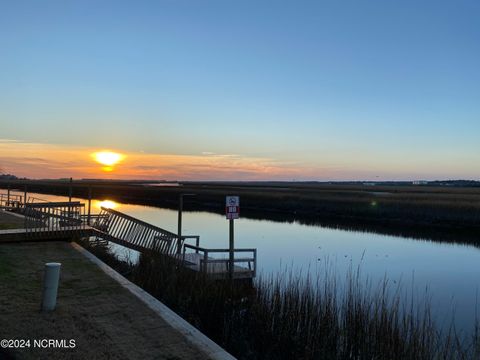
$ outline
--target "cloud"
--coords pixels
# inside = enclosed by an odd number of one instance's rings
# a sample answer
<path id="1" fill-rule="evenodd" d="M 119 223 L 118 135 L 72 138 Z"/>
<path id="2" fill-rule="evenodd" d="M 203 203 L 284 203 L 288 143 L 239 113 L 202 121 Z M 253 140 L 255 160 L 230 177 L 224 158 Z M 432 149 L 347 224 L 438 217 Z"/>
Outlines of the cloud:
<path id="1" fill-rule="evenodd" d="M 298 170 L 293 162 L 288 164 L 275 159 L 243 156 L 239 154 L 217 154 L 210 152 L 204 152 L 200 155 L 185 155 L 125 152 L 125 160 L 111 171 L 105 171 L 91 159 L 90 154 L 100 149 L 95 148 L 64 145 L 33 143 L 5 140 L 0 140 L 0 166 L 6 171 L 22 177 L 37 178 L 57 178 L 61 177 L 90 178 L 146 179 L 214 180 L 271 179 L 281 177 L 291 178 L 298 175 Z"/>
<path id="2" fill-rule="evenodd" d="M 82 178 L 89 178 L 167 180 L 301 180 L 337 180 L 374 179 L 376 175 L 381 175 L 386 178 L 394 178 L 394 171 L 379 171 L 376 167 L 371 168 L 359 165 L 355 167 L 348 164 L 333 164 L 329 162 L 313 164 L 306 161 L 297 161 L 257 156 L 246 156 L 239 154 L 220 154 L 205 152 L 195 155 L 188 155 L 130 152 L 120 151 L 125 154 L 125 159 L 114 167 L 107 169 L 93 160 L 89 155 L 103 148 L 82 147 L 66 145 L 35 143 L 5 140 L 0 140 L 0 167 L 4 172 L 11 173 L 20 177 L 37 178 L 63 178 L 67 177 Z"/>

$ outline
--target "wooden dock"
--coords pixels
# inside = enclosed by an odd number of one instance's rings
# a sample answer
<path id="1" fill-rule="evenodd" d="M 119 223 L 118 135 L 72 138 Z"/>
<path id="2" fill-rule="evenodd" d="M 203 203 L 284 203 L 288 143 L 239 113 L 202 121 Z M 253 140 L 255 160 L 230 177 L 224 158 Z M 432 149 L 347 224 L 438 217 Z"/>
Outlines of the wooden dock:
<path id="1" fill-rule="evenodd" d="M 215 258 L 196 253 L 189 253 L 184 255 L 183 256 L 184 266 L 193 271 L 207 273 L 211 278 L 220 279 L 226 279 L 229 275 L 229 258 Z M 235 265 L 233 269 L 235 279 L 247 279 L 255 277 L 255 269 L 250 266 L 247 268 Z M 236 262 L 248 262 L 252 263 L 256 260 L 253 258 L 249 258 L 247 259 L 235 259 Z M 228 249 L 222 249 L 222 251 L 228 253 Z"/>
<path id="2" fill-rule="evenodd" d="M 200 237 L 196 235 L 189 235 L 178 237 L 178 235 L 115 210 L 103 208 L 92 226 L 100 232 L 98 237 L 138 251 L 153 250 L 177 259 L 187 268 L 194 271 L 202 271 L 210 277 L 217 279 L 229 278 L 230 260 L 226 258 L 230 249 L 211 249 L 199 247 Z M 248 254 L 245 256 L 234 258 L 233 277 L 239 279 L 252 278 L 256 276 L 256 268 L 257 262 L 256 249 L 235 249 L 234 254 Z M 186 242 L 195 240 L 195 245 Z M 240 267 L 236 264 L 246 264 Z"/>
<path id="3" fill-rule="evenodd" d="M 85 205 L 79 202 L 23 202 L 0 196 L 3 201 L 0 205 L 3 209 L 16 212 L 24 216 L 24 228 L 0 231 L 0 242 L 17 242 L 59 240 L 77 238 L 89 238 L 93 244 L 107 244 L 111 242 L 138 251 L 154 251 L 176 259 L 183 267 L 196 272 L 203 272 L 209 277 L 215 279 L 225 279 L 229 278 L 231 267 L 233 279 L 251 279 L 256 276 L 257 260 L 257 254 L 256 249 L 234 249 L 234 257 L 232 262 L 229 256 L 229 249 L 212 249 L 200 247 L 200 237 L 196 235 L 181 236 L 112 209 L 102 208 L 100 213 L 95 215 L 85 214 Z M 13 207 L 11 201 L 17 201 Z"/>

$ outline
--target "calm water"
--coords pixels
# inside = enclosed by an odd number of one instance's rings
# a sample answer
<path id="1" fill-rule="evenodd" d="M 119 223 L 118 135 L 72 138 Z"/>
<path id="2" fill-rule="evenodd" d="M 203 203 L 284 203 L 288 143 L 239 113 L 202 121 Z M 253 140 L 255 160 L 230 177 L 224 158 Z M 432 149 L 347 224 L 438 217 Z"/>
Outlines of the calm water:
<path id="1" fill-rule="evenodd" d="M 400 283 L 411 292 L 423 295 L 427 287 L 431 300 L 433 312 L 439 324 L 449 324 L 452 317 L 452 309 L 455 308 L 456 323 L 459 328 L 470 331 L 475 317 L 477 293 L 480 283 L 480 249 L 470 246 L 430 242 L 376 234 L 329 229 L 316 226 L 245 219 L 240 219 L 235 221 L 235 247 L 258 248 L 258 270 L 263 273 L 277 272 L 286 266 L 310 274 L 322 273 L 327 262 L 333 267 L 341 279 L 351 266 L 356 267 L 360 265 L 362 273 L 374 283 L 380 281 L 385 277 L 392 283 Z M 205 212 L 183 212 L 183 235 L 200 235 L 200 245 L 204 247 L 228 248 L 228 221 L 222 216 Z M 177 211 L 138 205 L 116 204 L 115 209 L 173 232 L 177 232 Z M 65 201 L 64 197 L 40 194 L 28 194 L 36 197 L 48 200 Z M 101 201 L 95 199 L 92 203 L 92 213 L 99 212 Z M 128 252 L 131 258 L 135 260 L 136 252 Z M 116 251 L 125 251 L 117 246 Z"/>

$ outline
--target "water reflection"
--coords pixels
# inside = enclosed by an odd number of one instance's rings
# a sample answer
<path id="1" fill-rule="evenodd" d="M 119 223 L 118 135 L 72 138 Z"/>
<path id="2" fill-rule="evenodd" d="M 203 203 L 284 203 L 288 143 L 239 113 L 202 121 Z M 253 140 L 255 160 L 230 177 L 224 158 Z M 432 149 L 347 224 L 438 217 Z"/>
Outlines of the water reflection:
<path id="1" fill-rule="evenodd" d="M 391 284 L 400 284 L 410 292 L 422 297 L 427 287 L 431 298 L 432 310 L 438 321 L 447 326 L 451 323 L 452 307 L 456 308 L 457 328 L 470 330 L 473 324 L 477 299 L 477 292 L 480 282 L 480 249 L 471 246 L 456 244 L 431 242 L 364 232 L 339 230 L 334 228 L 307 225 L 297 222 L 277 222 L 242 218 L 236 221 L 235 232 L 235 247 L 257 248 L 259 272 L 264 274 L 275 273 L 286 267 L 316 276 L 325 272 L 325 267 L 331 266 L 341 279 L 352 268 L 360 266 L 364 277 L 375 283 L 387 278 Z M 214 248 L 223 248 L 228 246 L 228 223 L 222 215 L 204 212 L 184 212 L 183 221 L 183 234 L 188 235 L 200 235 L 200 246 Z M 170 231 L 176 232 L 177 222 L 177 211 L 138 205 L 123 204 L 106 199 L 92 201 L 92 213 L 98 213 L 101 204 L 111 204 L 117 210 Z M 122 255 L 134 261 L 139 253 L 125 251 L 122 247 L 114 246 L 117 252 L 123 251 Z M 39 194 L 30 194 L 50 201 L 65 201 L 65 197 Z"/>
<path id="2" fill-rule="evenodd" d="M 100 200 L 95 200 L 91 202 L 93 206 L 96 210 L 100 210 L 102 208 L 100 207 L 111 209 L 115 209 L 119 208 L 119 204 L 117 202 L 110 200 L 104 200 L 98 201 Z"/>

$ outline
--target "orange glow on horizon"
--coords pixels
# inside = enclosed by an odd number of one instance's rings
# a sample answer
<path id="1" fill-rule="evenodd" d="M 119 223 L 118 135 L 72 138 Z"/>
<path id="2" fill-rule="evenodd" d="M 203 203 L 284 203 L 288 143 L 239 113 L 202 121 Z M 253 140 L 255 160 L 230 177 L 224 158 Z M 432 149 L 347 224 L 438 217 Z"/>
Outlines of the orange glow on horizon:
<path id="1" fill-rule="evenodd" d="M 121 153 L 106 149 L 102 150 L 86 147 L 54 144 L 28 143 L 0 139 L 0 164 L 3 171 L 17 176 L 38 179 L 70 177 L 88 179 L 120 179 L 129 180 L 134 179 L 157 180 L 266 180 L 286 180 L 306 178 L 311 179 L 317 179 L 321 177 L 339 177 L 335 167 L 323 166 L 313 166 L 309 164 L 297 164 L 291 161 L 281 161 L 276 159 L 228 154 L 203 153 L 189 155 L 160 153 L 129 152 Z M 115 163 L 115 165 L 107 165 L 103 163 Z"/>
<path id="2" fill-rule="evenodd" d="M 399 163 L 392 163 L 388 157 L 378 158 L 372 163 L 373 155 L 356 158 L 351 162 L 333 154 L 319 160 L 307 160 L 299 162 L 291 160 L 233 154 L 218 154 L 207 152 L 195 154 L 179 154 L 134 152 L 130 151 L 123 153 L 91 147 L 54 144 L 32 143 L 0 139 L 0 171 L 22 177 L 41 179 L 77 178 L 82 179 L 107 179 L 130 180 L 134 179 L 153 180 L 188 180 L 192 181 L 207 180 L 234 181 L 247 180 L 324 180 L 339 179 L 346 180 L 371 179 L 380 174 L 385 179 L 407 179 L 407 176 L 417 178 L 443 177 L 445 169 L 440 163 L 435 166 L 425 163 L 425 159 L 412 163 L 404 164 L 402 170 Z M 466 170 L 469 164 L 465 161 L 460 161 L 449 167 L 449 172 L 466 173 L 465 177 L 478 177 L 476 170 Z M 97 158 L 98 153 L 112 153 L 117 155 L 101 155 Z M 429 166 L 429 174 L 421 172 Z M 116 165 L 104 165 L 99 161 L 111 163 Z"/>

